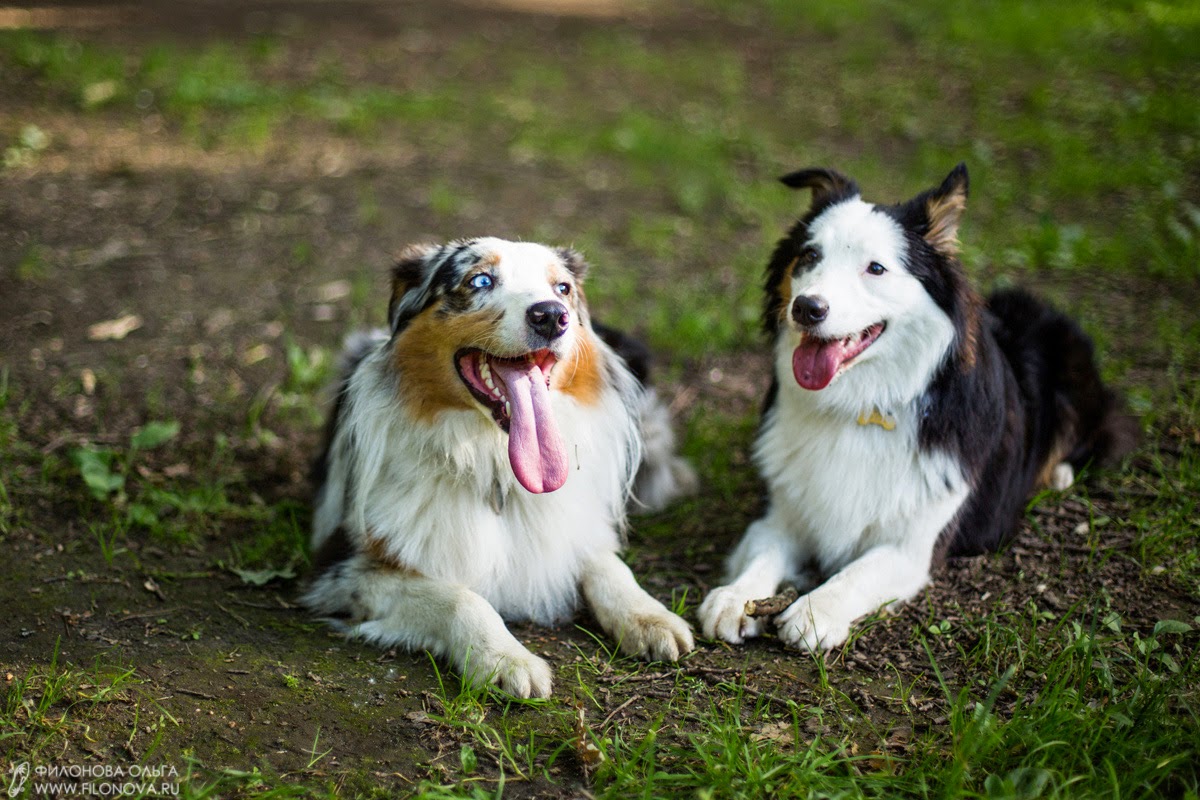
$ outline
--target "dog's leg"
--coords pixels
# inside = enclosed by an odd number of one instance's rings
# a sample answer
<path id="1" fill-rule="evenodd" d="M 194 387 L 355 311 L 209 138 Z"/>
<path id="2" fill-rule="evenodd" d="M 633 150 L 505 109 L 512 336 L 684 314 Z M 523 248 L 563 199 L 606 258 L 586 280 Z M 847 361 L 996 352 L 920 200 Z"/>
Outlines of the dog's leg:
<path id="1" fill-rule="evenodd" d="M 771 596 L 783 580 L 794 572 L 798 561 L 795 542 L 770 515 L 752 524 L 730 558 L 730 575 L 735 576 L 732 582 L 712 590 L 699 608 L 698 615 L 705 636 L 736 644 L 762 634 L 764 620 L 747 616 L 745 612 L 745 602 Z"/>
<path id="2" fill-rule="evenodd" d="M 694 648 L 693 636 L 687 623 L 642 589 L 629 569 L 615 553 L 603 553 L 592 558 L 584 566 L 580 583 L 583 596 L 603 629 L 617 641 L 622 652 L 652 660 L 674 661 Z"/>
<path id="3" fill-rule="evenodd" d="M 413 574 L 388 571 L 361 573 L 353 598 L 367 620 L 352 627 L 350 633 L 385 646 L 400 645 L 413 649 L 427 649 L 449 660 L 469 682 L 477 685 L 492 682 L 516 697 L 548 697 L 552 688 L 552 671 L 547 663 L 530 652 L 511 635 L 500 616 L 486 599 L 465 587 Z"/>
<path id="4" fill-rule="evenodd" d="M 887 604 L 908 601 L 928 583 L 933 550 L 939 534 L 957 511 L 965 497 L 965 489 L 927 507 L 919 516 L 887 525 L 889 543 L 872 547 L 812 591 L 801 597 L 775 619 L 779 637 L 787 645 L 810 650 L 829 650 L 846 642 L 853 622 Z"/>

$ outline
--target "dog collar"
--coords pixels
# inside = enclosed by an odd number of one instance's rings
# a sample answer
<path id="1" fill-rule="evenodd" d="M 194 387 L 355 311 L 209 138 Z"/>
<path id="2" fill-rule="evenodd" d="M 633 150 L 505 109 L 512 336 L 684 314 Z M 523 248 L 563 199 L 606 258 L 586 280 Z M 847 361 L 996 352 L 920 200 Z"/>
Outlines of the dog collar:
<path id="1" fill-rule="evenodd" d="M 881 412 L 877 407 L 873 407 L 869 414 L 865 411 L 861 411 L 857 419 L 857 424 L 861 426 L 877 425 L 888 431 L 893 431 L 896 427 L 896 418 L 892 415 Z"/>

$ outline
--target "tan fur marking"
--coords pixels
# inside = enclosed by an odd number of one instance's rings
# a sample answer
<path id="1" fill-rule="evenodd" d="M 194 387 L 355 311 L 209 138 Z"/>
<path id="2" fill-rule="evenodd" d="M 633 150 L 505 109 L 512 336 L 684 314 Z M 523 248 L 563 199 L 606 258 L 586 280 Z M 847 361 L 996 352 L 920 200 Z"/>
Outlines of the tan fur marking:
<path id="1" fill-rule="evenodd" d="M 453 316 L 453 320 L 439 319 L 437 313 L 442 305 L 438 303 L 418 315 L 398 338 L 394 346 L 393 363 L 399 375 L 399 396 L 413 417 L 424 422 L 431 421 L 444 410 L 479 408 L 458 374 L 454 359 L 456 353 L 467 346 L 487 350 L 497 323 L 496 311 L 485 311 Z"/>
<path id="2" fill-rule="evenodd" d="M 964 372 L 974 368 L 977 360 L 978 340 L 979 329 L 981 324 L 980 315 L 980 308 L 982 301 L 978 294 L 966 284 L 963 278 L 960 302 L 964 305 L 966 317 L 964 334 L 965 340 L 962 345 L 961 356 L 961 366 Z"/>
<path id="3" fill-rule="evenodd" d="M 1074 447 L 1075 432 L 1075 423 L 1073 418 L 1063 422 L 1050 451 L 1042 465 L 1037 478 L 1036 487 L 1040 489 L 1051 488 L 1053 473 L 1059 464 L 1063 463 Z"/>
<path id="4" fill-rule="evenodd" d="M 552 387 L 572 396 L 580 403 L 586 405 L 593 405 L 598 402 L 604 383 L 602 372 L 601 355 L 591 331 L 581 328 L 577 347 L 572 357 L 557 364 L 552 374 Z"/>
<path id="5" fill-rule="evenodd" d="M 421 573 L 397 560 L 388 550 L 382 538 L 369 534 L 366 540 L 366 553 L 376 566 L 389 572 L 398 573 L 408 577 L 422 577 Z"/>
<path id="6" fill-rule="evenodd" d="M 930 198 L 927 207 L 927 212 L 930 223 L 929 229 L 924 238 L 938 251 L 951 256 L 958 255 L 960 244 L 957 236 L 960 219 L 965 208 L 966 196 L 962 190 L 956 190 L 945 196 Z"/>
<path id="7" fill-rule="evenodd" d="M 794 270 L 799 260 L 799 256 L 795 256 L 783 273 L 781 279 L 775 288 L 775 294 L 779 308 L 780 323 L 786 326 L 790 318 L 789 310 L 791 295 L 791 282 Z"/>

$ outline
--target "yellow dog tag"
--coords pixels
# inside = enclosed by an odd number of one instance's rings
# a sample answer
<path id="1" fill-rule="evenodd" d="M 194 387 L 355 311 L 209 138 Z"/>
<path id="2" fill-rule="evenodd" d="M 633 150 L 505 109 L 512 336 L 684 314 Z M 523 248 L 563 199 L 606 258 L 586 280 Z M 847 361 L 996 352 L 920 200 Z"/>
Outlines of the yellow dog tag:
<path id="1" fill-rule="evenodd" d="M 874 425 L 878 425 L 887 431 L 891 431 L 895 429 L 896 425 L 896 421 L 894 417 L 889 414 L 885 415 L 877 408 L 873 408 L 869 415 L 865 412 L 861 412 L 856 422 L 861 426 Z"/>

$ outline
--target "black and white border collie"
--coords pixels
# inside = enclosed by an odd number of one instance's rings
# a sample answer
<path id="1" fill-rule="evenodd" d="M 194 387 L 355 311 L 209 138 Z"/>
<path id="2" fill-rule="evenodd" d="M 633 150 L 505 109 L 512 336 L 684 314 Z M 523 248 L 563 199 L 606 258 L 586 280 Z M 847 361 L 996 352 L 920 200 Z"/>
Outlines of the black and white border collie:
<path id="1" fill-rule="evenodd" d="M 529 620 L 550 625 L 572 615 L 581 595 L 599 623 L 627 654 L 672 661 L 694 648 L 689 625 L 642 589 L 618 555 L 630 495 L 647 506 L 659 507 L 696 482 L 689 466 L 675 455 L 667 411 L 614 348 L 632 343 L 610 331 L 603 339 L 590 322 L 582 288 L 585 262 L 572 250 L 483 238 L 407 249 L 394 268 L 388 330 L 351 339 L 316 476 L 317 489 L 312 542 L 317 575 L 304 600 L 315 613 L 346 620 L 349 633 L 383 645 L 428 650 L 448 659 L 471 683 L 495 682 L 512 695 L 546 697 L 552 689 L 551 667 L 515 640 L 504 620 Z"/>
<path id="2" fill-rule="evenodd" d="M 844 643 L 854 621 L 885 604 L 909 600 L 928 583 L 931 567 L 947 555 L 975 554 L 995 549 L 1014 532 L 1029 496 L 1038 486 L 1068 487 L 1083 464 L 1118 460 L 1137 443 L 1138 427 L 1097 373 L 1091 342 L 1075 323 L 1023 291 L 1001 291 L 983 301 L 969 283 L 958 259 L 957 231 L 968 191 L 967 169 L 960 163 L 939 186 L 895 206 L 864 202 L 854 181 L 827 169 L 805 169 L 782 178 L 787 186 L 813 190 L 812 208 L 778 245 L 767 268 L 764 322 L 775 343 L 775 371 L 754 456 L 770 490 L 767 514 L 751 525 L 729 559 L 729 583 L 710 592 L 698 612 L 705 635 L 736 644 L 762 633 L 763 620 L 745 615 L 746 601 L 773 594 L 781 583 L 793 582 L 803 595 L 774 620 L 781 640 L 789 646 L 824 651 Z"/>

